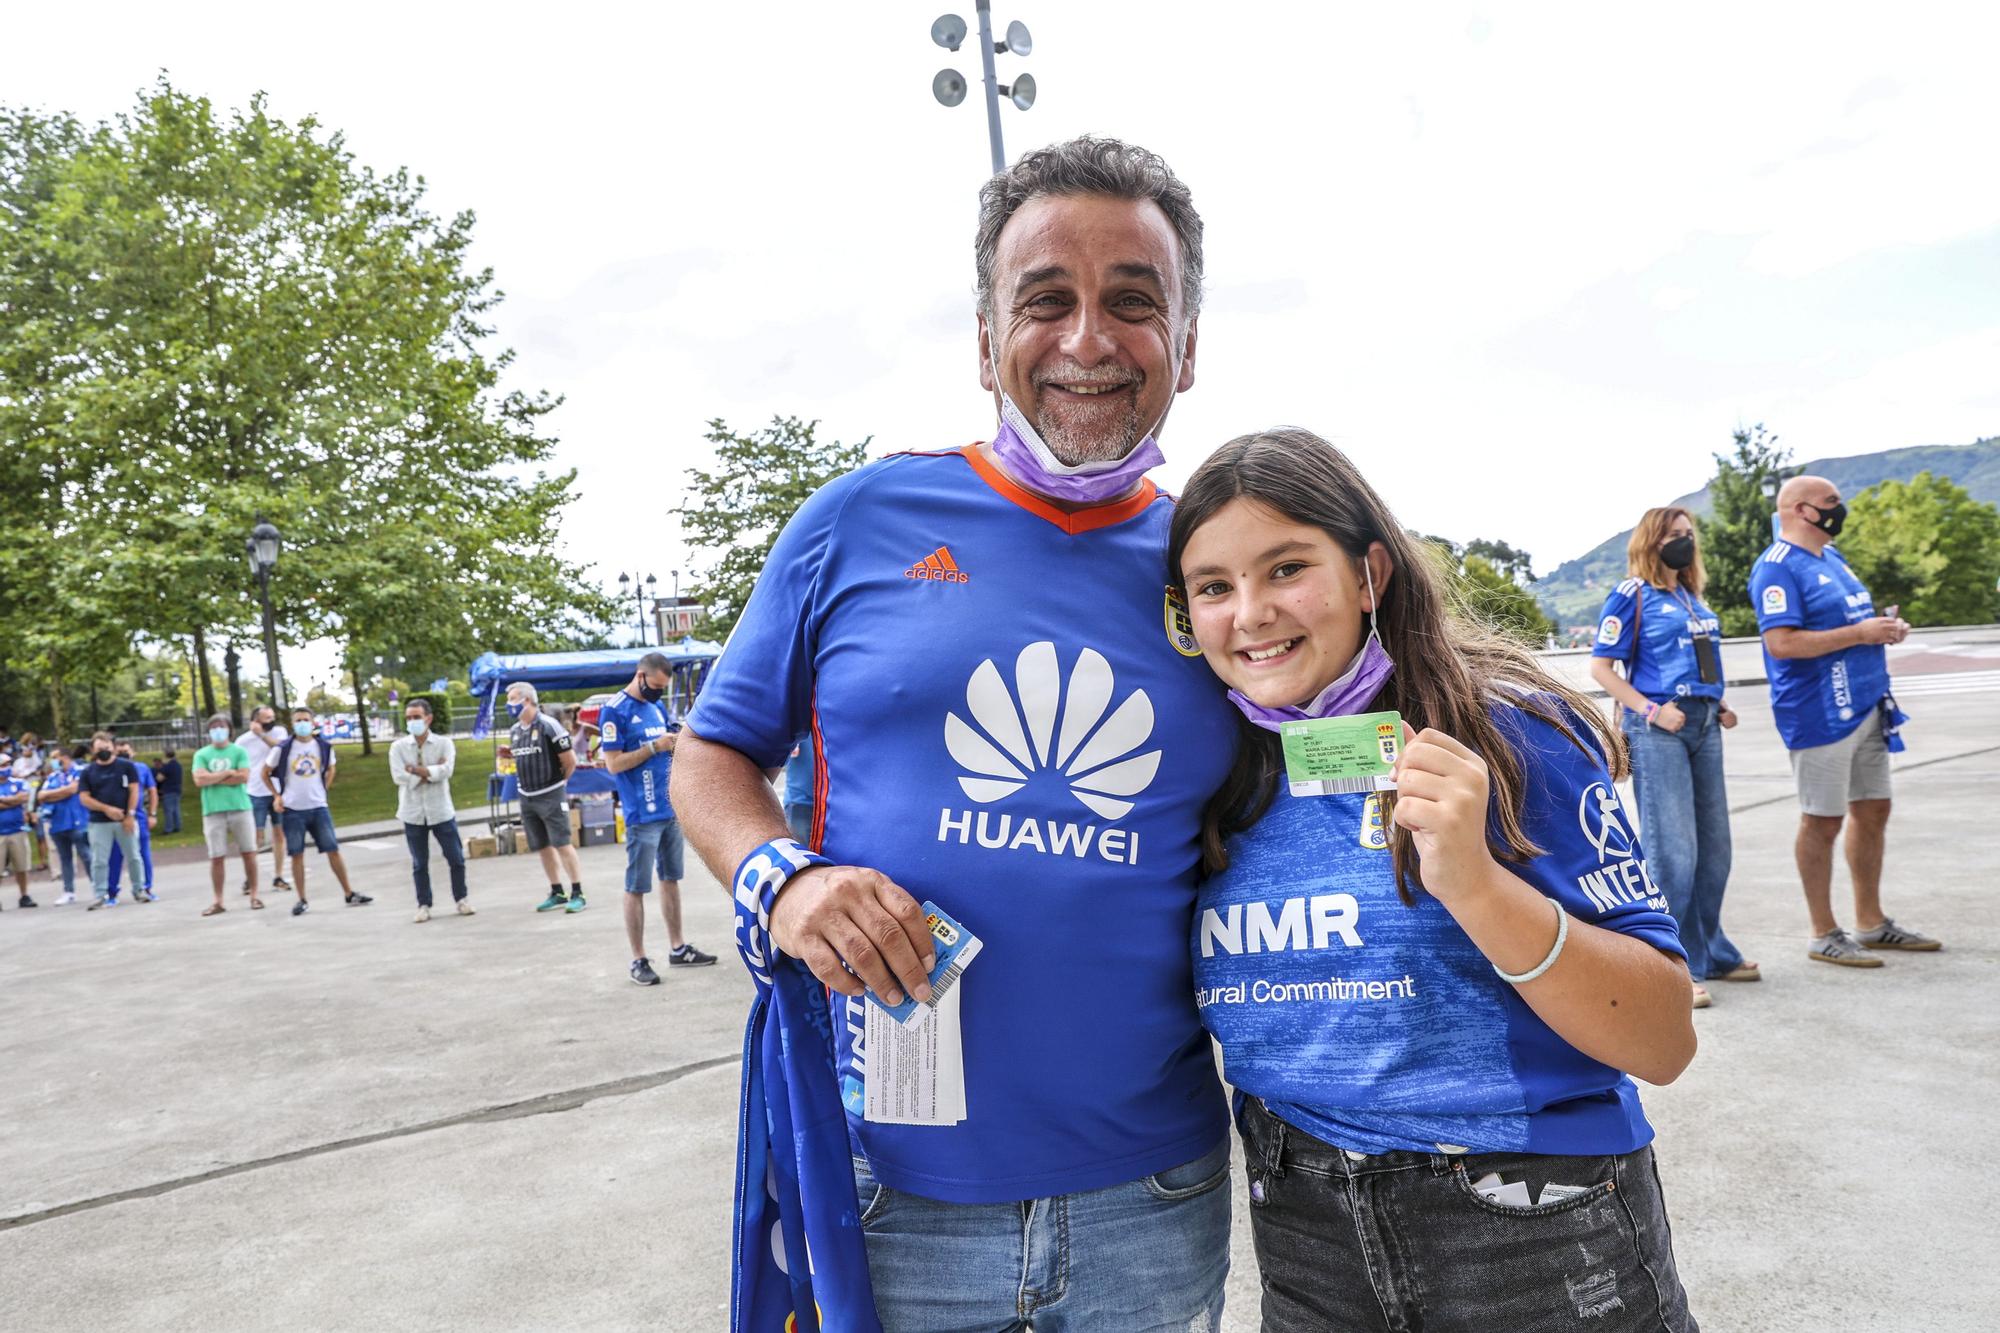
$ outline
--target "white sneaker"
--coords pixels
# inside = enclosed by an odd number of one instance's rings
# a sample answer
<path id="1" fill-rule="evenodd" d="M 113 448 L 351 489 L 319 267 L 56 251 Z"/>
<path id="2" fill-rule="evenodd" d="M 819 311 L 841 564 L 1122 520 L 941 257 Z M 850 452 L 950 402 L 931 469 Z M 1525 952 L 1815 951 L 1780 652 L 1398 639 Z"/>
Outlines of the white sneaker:
<path id="1" fill-rule="evenodd" d="M 456 903 L 456 910 L 459 915 L 468 916 L 476 914 L 467 899 L 459 899 Z"/>
<path id="2" fill-rule="evenodd" d="M 419 906 L 416 911 L 414 918 L 414 922 L 419 923 L 428 922 L 431 918 L 431 909 L 427 906 Z"/>
<path id="3" fill-rule="evenodd" d="M 55 905 L 72 905 L 76 900 L 74 893 L 62 893 L 55 901 Z"/>

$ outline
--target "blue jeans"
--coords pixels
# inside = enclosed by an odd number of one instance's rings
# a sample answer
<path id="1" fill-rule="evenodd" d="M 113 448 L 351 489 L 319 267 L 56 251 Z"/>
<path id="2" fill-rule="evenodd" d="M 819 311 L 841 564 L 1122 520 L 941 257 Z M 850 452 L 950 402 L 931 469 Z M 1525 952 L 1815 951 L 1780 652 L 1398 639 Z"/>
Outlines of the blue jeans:
<path id="1" fill-rule="evenodd" d="M 436 825 L 403 824 L 407 844 L 410 855 L 417 902 L 420 906 L 429 907 L 433 902 L 430 872 L 430 840 L 434 836 L 449 870 L 452 895 L 455 902 L 467 898 L 466 860 L 460 833 L 454 819 Z"/>
<path id="2" fill-rule="evenodd" d="M 291 856 L 303 856 L 308 834 L 317 850 L 323 855 L 339 851 L 333 818 L 327 806 L 301 810 L 287 807 L 280 815 L 287 853 Z"/>
<path id="3" fill-rule="evenodd" d="M 74 894 L 76 863 L 80 860 L 85 878 L 91 876 L 91 857 L 87 826 L 69 829 L 52 831 L 49 836 L 60 862 L 64 894 Z"/>
<path id="4" fill-rule="evenodd" d="M 663 836 L 673 821 L 657 821 L 643 824 L 627 823 L 625 830 L 628 860 L 625 881 L 625 892 L 633 894 L 647 894 L 653 887 L 654 864 L 660 853 Z"/>
<path id="5" fill-rule="evenodd" d="M 1018 1333 L 1031 1325 L 1035 1333 L 1175 1333 L 1219 1329 L 1230 1253 L 1229 1144 L 1225 1141 L 1195 1161 L 1136 1181 L 1090 1192 L 1010 1203 L 969 1205 L 934 1201 L 879 1185 L 865 1160 L 856 1157 L 854 1168 L 876 1307 L 886 1333 Z"/>
<path id="6" fill-rule="evenodd" d="M 161 812 L 161 829 L 164 835 L 176 833 L 182 830 L 181 792 L 162 792 L 160 796 Z"/>
<path id="7" fill-rule="evenodd" d="M 1722 931 L 1720 914 L 1732 860 L 1731 832 L 1723 765 L 1723 736 L 1715 700 L 1691 698 L 1677 701 L 1687 721 L 1679 732 L 1667 732 L 1626 711 L 1621 725 L 1630 747 L 1643 845 L 1651 878 L 1665 895 L 1686 952 L 1690 975 L 1697 981 L 1725 974 L 1743 963 L 1743 955 Z"/>
<path id="8" fill-rule="evenodd" d="M 136 815 L 136 833 L 137 857 L 141 870 L 135 877 L 135 887 L 150 891 L 153 886 L 153 864 L 151 853 L 149 818 L 142 808 Z M 115 899 L 119 892 L 124 858 L 121 840 L 113 843 L 110 854 L 108 877 L 108 895 Z"/>

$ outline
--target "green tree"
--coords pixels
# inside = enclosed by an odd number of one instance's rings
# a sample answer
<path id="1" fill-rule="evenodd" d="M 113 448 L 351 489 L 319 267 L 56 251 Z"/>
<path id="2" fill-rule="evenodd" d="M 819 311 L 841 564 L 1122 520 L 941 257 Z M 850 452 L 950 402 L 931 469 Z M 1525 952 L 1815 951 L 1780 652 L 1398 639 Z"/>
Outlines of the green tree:
<path id="1" fill-rule="evenodd" d="M 1554 622 L 1544 614 L 1532 594 L 1512 577 L 1497 568 L 1483 556 L 1468 553 L 1463 559 L 1458 575 L 1458 590 L 1469 608 L 1496 627 L 1537 648 L 1543 646 L 1555 628 Z"/>
<path id="2" fill-rule="evenodd" d="M 469 265 L 473 214 L 442 219 L 425 210 L 422 178 L 372 171 L 310 117 L 291 125 L 269 116 L 261 98 L 230 114 L 161 80 L 126 114 L 93 129 L 20 111 L 0 119 L 0 303 L 9 327 L 0 344 L 0 448 L 9 516 L 60 542 L 65 558 L 19 594 L 0 598 L 0 640 L 53 685 L 123 656 L 136 636 L 206 649 L 207 637 L 255 639 L 257 604 L 242 558 L 243 534 L 265 514 L 287 535 L 271 589 L 285 638 L 337 637 L 357 663 L 383 650 L 462 663 L 485 642 L 518 649 L 586 626 L 606 609 L 581 572 L 555 555 L 552 518 L 569 498 L 574 474 L 545 471 L 555 444 L 540 428 L 557 399 L 497 389 L 512 353 L 490 349 L 493 276 Z M 10 561 L 0 584 L 21 583 Z"/>
<path id="3" fill-rule="evenodd" d="M 1734 430 L 1731 451 L 1714 455 L 1718 470 L 1709 483 L 1712 511 L 1699 525 L 1702 560 L 1707 580 L 1704 599 L 1717 613 L 1724 635 L 1756 634 L 1756 614 L 1749 601 L 1748 587 L 1752 566 L 1771 542 L 1772 501 L 1764 493 L 1766 478 L 1781 483 L 1788 474 L 1789 450 L 1778 448 L 1778 437 L 1760 424 Z"/>
<path id="4" fill-rule="evenodd" d="M 1465 544 L 1462 555 L 1480 557 L 1500 572 L 1524 585 L 1533 583 L 1536 579 L 1530 554 L 1503 541 L 1476 538 Z"/>
<path id="5" fill-rule="evenodd" d="M 1900 605 L 1901 615 L 1915 626 L 1991 623 L 2000 612 L 1996 583 L 2000 578 L 2000 508 L 1978 501 L 1951 480 L 1923 471 L 1906 483 L 1888 479 L 1849 499 L 1849 514 L 1837 546 L 1870 591 L 1879 610 Z"/>
<path id="6" fill-rule="evenodd" d="M 778 416 L 767 426 L 748 434 L 735 433 L 720 419 L 711 420 L 705 438 L 716 448 L 713 470 L 689 469 L 690 492 L 683 510 L 686 530 L 697 548 L 720 553 L 706 570 L 699 572 L 693 593 L 707 606 L 704 636 L 725 639 L 743 610 L 778 533 L 818 487 L 864 464 L 872 435 L 857 444 L 821 443 L 816 437 L 817 422 Z"/>

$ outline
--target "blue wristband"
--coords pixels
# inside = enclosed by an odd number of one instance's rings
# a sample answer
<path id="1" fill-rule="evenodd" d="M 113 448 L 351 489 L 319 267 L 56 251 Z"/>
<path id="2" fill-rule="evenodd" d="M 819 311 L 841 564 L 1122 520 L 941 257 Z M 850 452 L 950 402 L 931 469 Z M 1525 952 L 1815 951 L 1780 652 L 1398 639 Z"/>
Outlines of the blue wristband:
<path id="1" fill-rule="evenodd" d="M 773 952 L 769 936 L 769 914 L 776 897 L 791 877 L 812 866 L 835 864 L 828 858 L 810 850 L 790 837 L 771 840 L 750 853 L 738 867 L 733 880 L 738 950 L 761 990 L 770 987 L 769 960 Z"/>

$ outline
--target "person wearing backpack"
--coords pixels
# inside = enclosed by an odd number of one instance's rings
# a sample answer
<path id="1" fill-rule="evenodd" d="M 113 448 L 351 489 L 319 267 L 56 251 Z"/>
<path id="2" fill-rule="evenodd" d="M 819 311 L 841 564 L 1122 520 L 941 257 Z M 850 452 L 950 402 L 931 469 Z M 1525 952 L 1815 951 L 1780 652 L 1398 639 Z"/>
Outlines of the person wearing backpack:
<path id="1" fill-rule="evenodd" d="M 274 796 L 273 810 L 281 819 L 297 897 L 291 915 L 303 915 L 308 909 L 304 851 L 308 833 L 333 870 L 349 906 L 367 905 L 373 898 L 353 891 L 337 839 L 327 797 L 337 775 L 335 753 L 329 740 L 318 734 L 311 710 L 300 706 L 292 711 L 292 736 L 273 748 L 265 761 L 266 777 Z"/>

